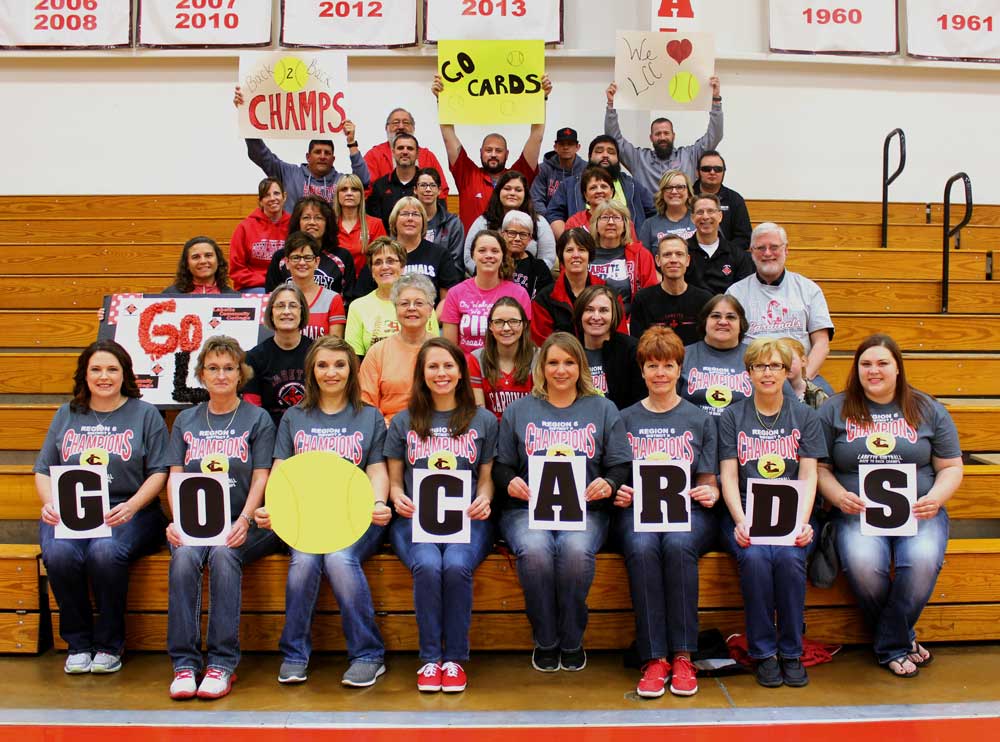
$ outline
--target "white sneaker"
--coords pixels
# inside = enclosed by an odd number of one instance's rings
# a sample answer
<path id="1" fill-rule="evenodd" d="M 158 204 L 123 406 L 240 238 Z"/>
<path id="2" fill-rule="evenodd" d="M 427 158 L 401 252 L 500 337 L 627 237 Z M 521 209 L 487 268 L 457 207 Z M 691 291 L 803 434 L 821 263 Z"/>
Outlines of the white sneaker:
<path id="1" fill-rule="evenodd" d="M 193 698 L 197 692 L 197 686 L 194 672 L 189 669 L 183 669 L 175 672 L 174 678 L 170 686 L 170 697 L 175 700 L 183 700 Z"/>
<path id="2" fill-rule="evenodd" d="M 94 674 L 108 674 L 117 672 L 122 669 L 122 664 L 120 656 L 99 651 L 93 658 L 90 668 L 90 672 Z"/>
<path id="3" fill-rule="evenodd" d="M 234 674 L 226 670 L 214 667 L 210 667 L 206 672 L 197 690 L 197 694 L 198 698 L 211 700 L 221 698 L 227 695 L 231 690 L 232 684 L 236 678 Z"/>
<path id="4" fill-rule="evenodd" d="M 77 653 L 70 653 L 67 658 L 65 663 L 64 670 L 66 674 L 82 674 L 90 672 L 92 664 L 92 655 L 88 652 L 79 652 Z"/>

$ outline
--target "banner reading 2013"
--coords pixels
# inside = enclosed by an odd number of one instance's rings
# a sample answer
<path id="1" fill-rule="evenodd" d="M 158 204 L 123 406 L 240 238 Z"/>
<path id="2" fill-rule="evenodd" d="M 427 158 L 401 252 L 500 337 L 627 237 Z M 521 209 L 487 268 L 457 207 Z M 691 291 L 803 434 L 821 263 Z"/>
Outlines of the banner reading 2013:
<path id="1" fill-rule="evenodd" d="M 0 47 L 77 48 L 110 48 L 131 46 L 132 13 L 130 0 L 0 0 Z"/>
<path id="2" fill-rule="evenodd" d="M 439 42 L 443 39 L 541 39 L 546 43 L 562 43 L 562 0 L 424 0 L 424 41 L 431 43 Z M 590 13 L 591 8 L 581 8 L 581 12 Z"/>

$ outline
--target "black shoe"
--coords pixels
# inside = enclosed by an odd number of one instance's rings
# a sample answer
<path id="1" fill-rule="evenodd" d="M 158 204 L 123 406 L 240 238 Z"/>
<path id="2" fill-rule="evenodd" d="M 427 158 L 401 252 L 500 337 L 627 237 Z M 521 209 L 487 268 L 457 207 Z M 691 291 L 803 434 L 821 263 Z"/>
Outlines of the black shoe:
<path id="1" fill-rule="evenodd" d="M 755 669 L 756 679 L 761 686 L 772 688 L 780 687 L 783 683 L 781 668 L 776 657 L 772 656 L 763 660 L 758 661 Z"/>
<path id="2" fill-rule="evenodd" d="M 560 650 L 560 656 L 559 665 L 562 670 L 574 672 L 582 670 L 585 668 L 587 660 L 585 651 L 581 646 L 579 649 L 570 651 L 564 650 Z"/>
<path id="3" fill-rule="evenodd" d="M 782 658 L 780 662 L 781 666 L 781 673 L 783 678 L 784 684 L 790 687 L 803 687 L 808 685 L 809 680 L 804 666 L 799 658 Z"/>
<path id="4" fill-rule="evenodd" d="M 559 670 L 560 666 L 560 652 L 558 648 L 546 649 L 535 647 L 532 654 L 532 665 L 535 670 L 542 672 L 555 672 Z"/>

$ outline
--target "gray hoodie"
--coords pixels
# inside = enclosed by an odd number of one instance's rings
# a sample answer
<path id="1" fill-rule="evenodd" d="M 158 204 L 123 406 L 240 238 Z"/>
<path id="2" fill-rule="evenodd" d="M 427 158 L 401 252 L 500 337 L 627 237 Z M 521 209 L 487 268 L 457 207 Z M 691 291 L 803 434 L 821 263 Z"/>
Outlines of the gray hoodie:
<path id="1" fill-rule="evenodd" d="M 530 195 L 537 213 L 545 214 L 550 200 L 563 180 L 573 176 L 579 176 L 587 166 L 587 162 L 579 156 L 575 158 L 572 168 L 568 170 L 562 167 L 557 153 L 553 150 L 547 153 L 543 159 L 530 189 Z"/>

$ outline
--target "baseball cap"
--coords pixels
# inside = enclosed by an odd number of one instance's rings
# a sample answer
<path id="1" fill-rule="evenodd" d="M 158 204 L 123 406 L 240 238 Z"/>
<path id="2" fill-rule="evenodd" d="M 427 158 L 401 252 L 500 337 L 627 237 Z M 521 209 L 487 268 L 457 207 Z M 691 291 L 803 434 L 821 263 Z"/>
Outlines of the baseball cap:
<path id="1" fill-rule="evenodd" d="M 558 130 L 555 139 L 556 142 L 567 142 L 578 143 L 578 135 L 576 130 L 572 128 L 566 127 Z"/>

